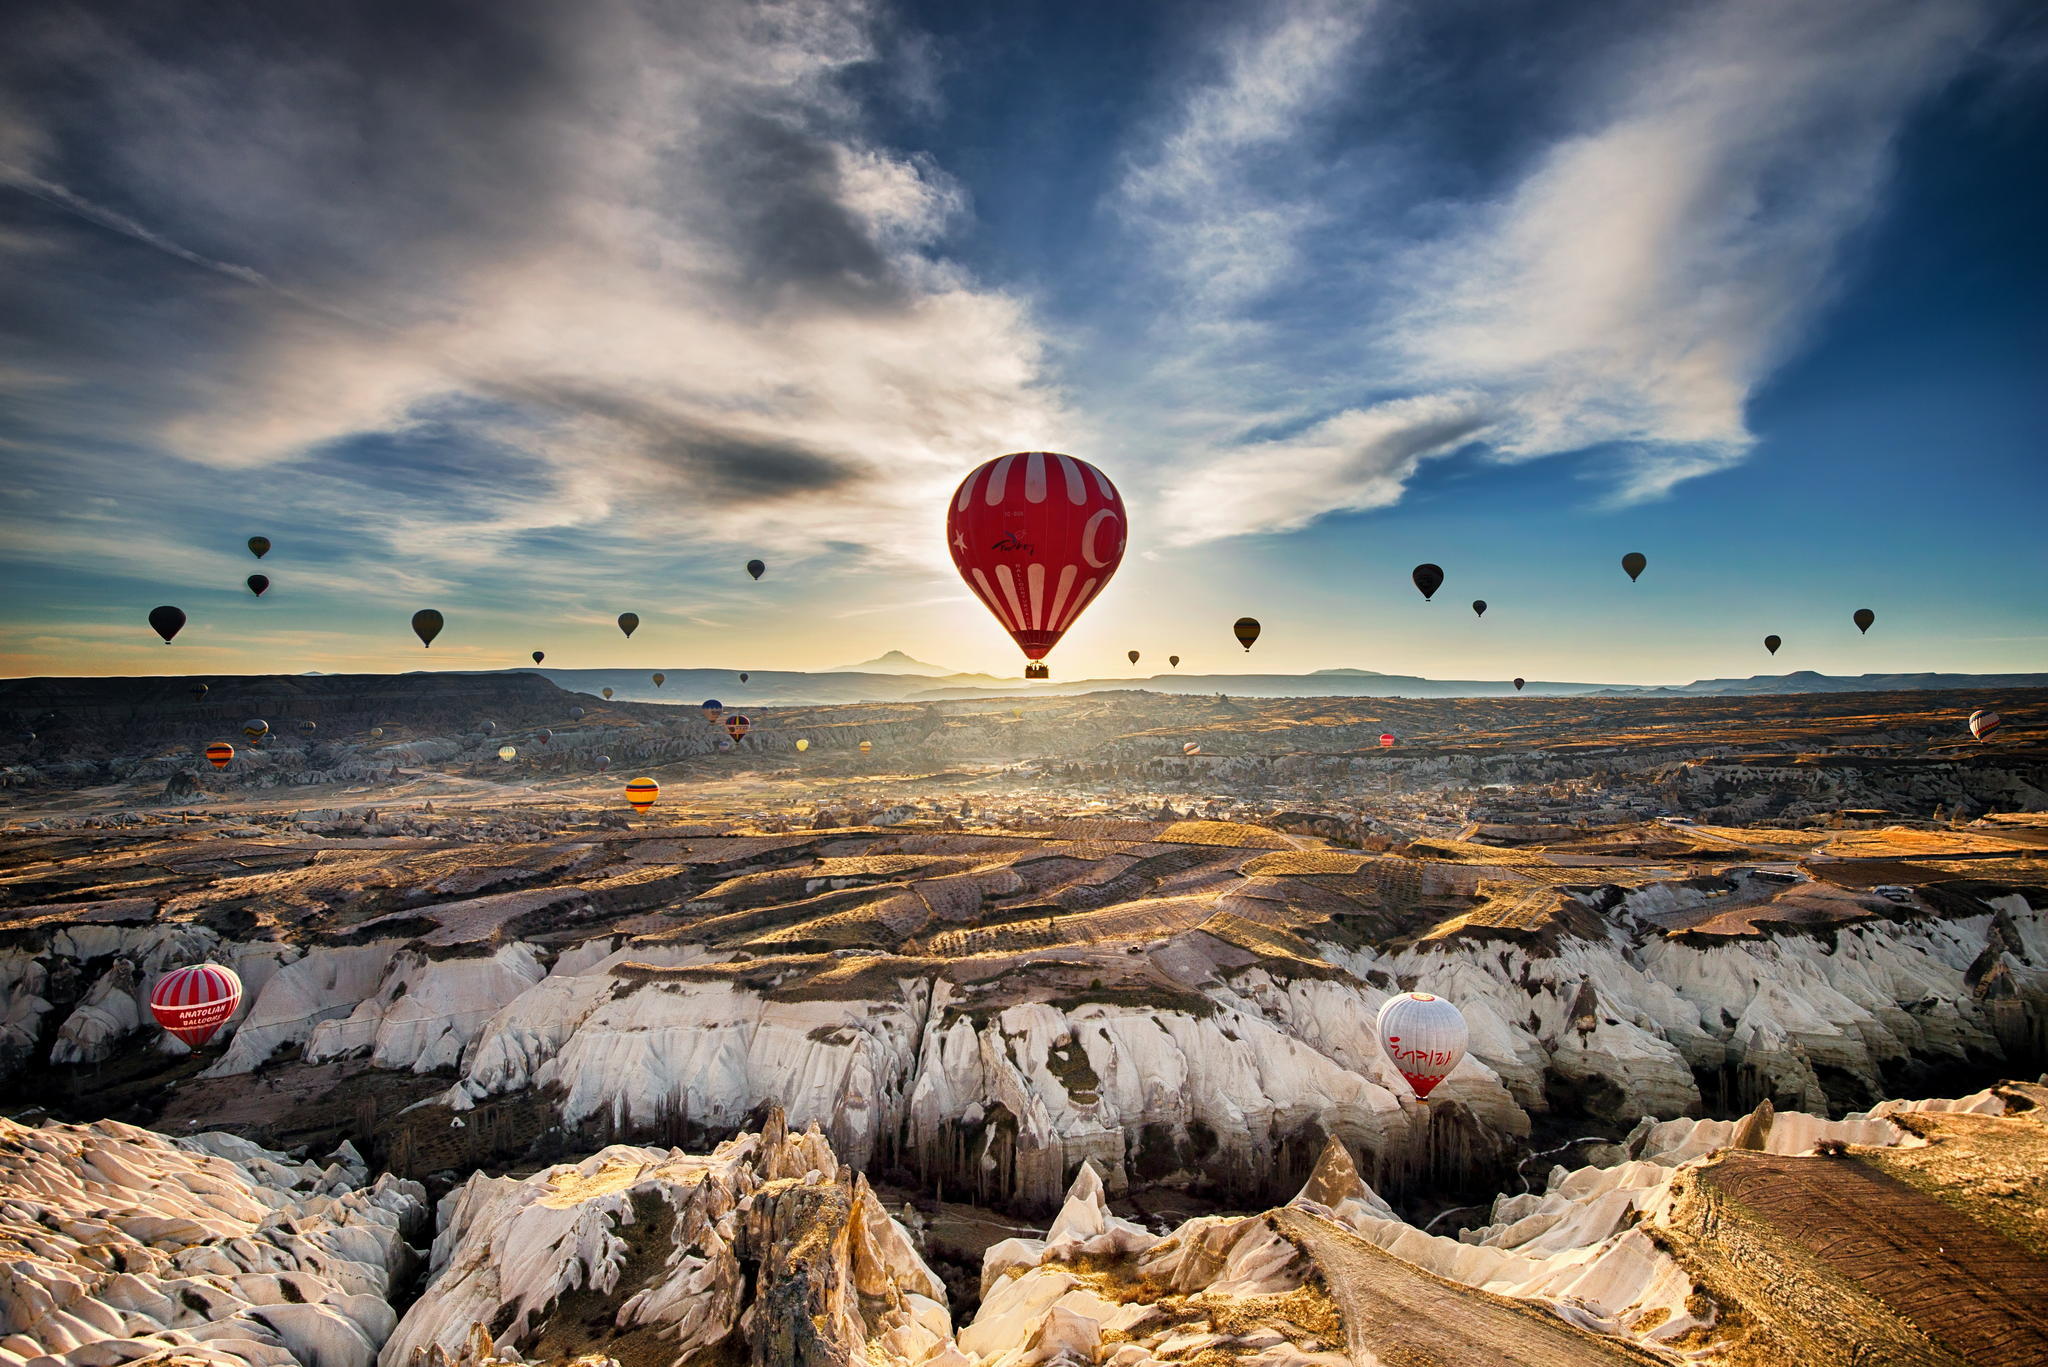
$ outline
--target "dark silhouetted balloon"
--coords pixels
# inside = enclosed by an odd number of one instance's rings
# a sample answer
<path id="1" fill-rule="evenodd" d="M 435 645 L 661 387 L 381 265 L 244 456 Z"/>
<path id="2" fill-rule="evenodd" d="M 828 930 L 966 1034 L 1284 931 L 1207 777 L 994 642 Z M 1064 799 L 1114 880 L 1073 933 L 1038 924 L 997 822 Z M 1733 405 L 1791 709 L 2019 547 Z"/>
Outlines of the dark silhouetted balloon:
<path id="1" fill-rule="evenodd" d="M 749 681 L 749 674 L 744 672 L 739 674 L 739 681 L 744 684 Z"/>
<path id="2" fill-rule="evenodd" d="M 1257 619 L 1243 616 L 1234 623 L 1233 634 L 1247 652 L 1261 635 L 1261 625 Z"/>
<path id="3" fill-rule="evenodd" d="M 440 612 L 430 609 L 423 609 L 412 616 L 412 629 L 422 641 L 424 647 L 430 647 L 432 642 L 441 632 L 444 626 L 444 619 Z"/>
<path id="4" fill-rule="evenodd" d="M 625 636 L 629 639 L 640 623 L 640 619 L 634 612 L 621 613 L 616 622 Z"/>
<path id="5" fill-rule="evenodd" d="M 225 768 L 234 756 L 234 749 L 231 744 L 224 742 L 216 742 L 209 745 L 204 752 L 207 759 L 216 770 Z"/>
<path id="6" fill-rule="evenodd" d="M 1177 667 L 1181 658 L 1177 655 L 1169 655 L 1169 663 L 1170 667 Z"/>
<path id="7" fill-rule="evenodd" d="M 1016 642 L 1028 660 L 1026 678 L 1048 677 L 1043 659 L 1113 576 L 1125 551 L 1127 524 L 1121 496 L 1100 469 L 1076 458 L 1048 451 L 1002 455 L 977 467 L 961 482 L 948 504 L 946 534 L 951 557 L 963 580 Z"/>
<path id="8" fill-rule="evenodd" d="M 531 653 L 531 657 L 534 663 L 538 665 L 544 660 L 545 656 L 543 651 L 536 650 Z"/>
<path id="9" fill-rule="evenodd" d="M 248 549 L 259 559 L 265 556 L 271 548 L 272 543 L 267 537 L 259 536 L 252 536 L 247 543 Z"/>
<path id="10" fill-rule="evenodd" d="M 148 615 L 148 623 L 162 638 L 167 646 L 184 626 L 187 620 L 186 614 L 179 608 L 167 605 L 153 608 Z"/>
<path id="11" fill-rule="evenodd" d="M 586 714 L 586 710 L 580 706 L 576 706 L 569 709 L 568 715 L 573 720 L 581 720 Z"/>
<path id="12" fill-rule="evenodd" d="M 1512 681 L 1514 687 L 1518 692 L 1523 690 L 1526 682 L 1525 678 L 1517 677 Z"/>
<path id="13" fill-rule="evenodd" d="M 614 695 L 614 689 L 610 687 L 604 687 L 601 691 L 603 697 L 607 700 L 611 700 Z"/>
<path id="14" fill-rule="evenodd" d="M 1765 637 L 1763 643 L 1770 654 L 1775 655 L 1782 644 L 1782 639 L 1778 635 L 1772 634 Z"/>
<path id="15" fill-rule="evenodd" d="M 1427 601 L 1432 599 L 1434 594 L 1444 581 L 1444 572 L 1440 567 L 1432 563 L 1425 563 L 1416 566 L 1412 572 L 1411 577 L 1415 585 Z"/>
<path id="16" fill-rule="evenodd" d="M 1471 605 L 1476 616 L 1483 617 L 1487 609 L 1487 603 L 1483 600 L 1474 600 Z"/>
<path id="17" fill-rule="evenodd" d="M 1134 665 L 1140 660 L 1140 652 L 1136 650 L 1132 650 L 1127 653 L 1128 661 Z"/>
<path id="18" fill-rule="evenodd" d="M 1873 611 L 1867 608 L 1862 608 L 1855 611 L 1853 615 L 1853 620 L 1860 633 L 1866 633 L 1875 620 L 1875 615 Z"/>
<path id="19" fill-rule="evenodd" d="M 1638 552 L 1631 552 L 1624 555 L 1621 562 L 1622 566 L 1632 582 L 1637 580 L 1646 567 L 1647 563 L 1646 557 Z"/>
<path id="20" fill-rule="evenodd" d="M 594 757 L 594 763 L 597 769 L 602 772 L 608 769 L 611 762 L 611 756 L 602 754 Z"/>
<path id="21" fill-rule="evenodd" d="M 270 585 L 270 580 L 265 575 L 258 574 L 247 577 L 246 583 L 253 595 L 260 597 L 265 593 Z"/>
<path id="22" fill-rule="evenodd" d="M 203 701 L 209 691 L 209 686 L 202 682 L 194 685 L 189 690 L 190 694 L 195 701 Z"/>
<path id="23" fill-rule="evenodd" d="M 479 731 L 486 736 L 494 735 L 498 728 L 494 720 L 485 720 L 479 723 Z"/>
<path id="24" fill-rule="evenodd" d="M 665 684 L 665 673 L 660 672 L 656 672 L 651 675 L 652 681 L 658 688 Z"/>
<path id="25" fill-rule="evenodd" d="M 755 559 L 746 563 L 746 570 L 753 579 L 758 581 L 765 572 L 765 564 L 761 560 Z"/>

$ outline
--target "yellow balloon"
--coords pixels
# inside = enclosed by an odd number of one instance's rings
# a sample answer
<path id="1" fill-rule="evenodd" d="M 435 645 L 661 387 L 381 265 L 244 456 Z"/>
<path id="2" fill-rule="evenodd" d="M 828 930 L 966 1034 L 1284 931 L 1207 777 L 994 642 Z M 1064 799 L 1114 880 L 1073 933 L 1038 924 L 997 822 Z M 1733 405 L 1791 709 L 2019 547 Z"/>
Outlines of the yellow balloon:
<path id="1" fill-rule="evenodd" d="M 798 752 L 808 751 L 810 743 L 807 739 L 800 738 L 795 743 L 795 747 Z"/>

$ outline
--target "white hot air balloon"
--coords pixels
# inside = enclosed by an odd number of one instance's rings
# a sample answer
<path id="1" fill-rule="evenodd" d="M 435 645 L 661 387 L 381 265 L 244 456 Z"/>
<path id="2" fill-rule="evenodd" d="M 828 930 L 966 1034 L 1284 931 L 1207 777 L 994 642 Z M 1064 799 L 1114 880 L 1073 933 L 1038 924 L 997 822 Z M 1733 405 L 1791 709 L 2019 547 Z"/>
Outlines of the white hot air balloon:
<path id="1" fill-rule="evenodd" d="M 1973 737 L 1981 741 L 1983 738 L 2002 724 L 2002 717 L 1997 713 L 1988 709 L 1975 711 L 1968 719 L 1968 725 Z"/>
<path id="2" fill-rule="evenodd" d="M 1381 1044 L 1390 1060 L 1408 1081 L 1418 1098 L 1424 1099 L 1456 1067 L 1467 1051 L 1468 1029 L 1459 1008 L 1442 998 L 1424 992 L 1410 992 L 1390 998 L 1381 1008 L 1377 1021 Z"/>

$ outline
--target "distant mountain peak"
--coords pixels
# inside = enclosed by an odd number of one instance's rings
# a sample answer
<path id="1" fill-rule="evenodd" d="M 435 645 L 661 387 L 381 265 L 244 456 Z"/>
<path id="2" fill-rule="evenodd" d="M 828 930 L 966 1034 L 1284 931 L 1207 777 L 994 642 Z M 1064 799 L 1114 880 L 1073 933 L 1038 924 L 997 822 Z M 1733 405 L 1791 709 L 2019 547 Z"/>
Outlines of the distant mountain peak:
<path id="1" fill-rule="evenodd" d="M 848 673 L 915 674 L 935 677 L 951 676 L 958 671 L 915 659 L 900 650 L 892 649 L 873 659 L 860 663 L 841 667 L 831 672 Z"/>

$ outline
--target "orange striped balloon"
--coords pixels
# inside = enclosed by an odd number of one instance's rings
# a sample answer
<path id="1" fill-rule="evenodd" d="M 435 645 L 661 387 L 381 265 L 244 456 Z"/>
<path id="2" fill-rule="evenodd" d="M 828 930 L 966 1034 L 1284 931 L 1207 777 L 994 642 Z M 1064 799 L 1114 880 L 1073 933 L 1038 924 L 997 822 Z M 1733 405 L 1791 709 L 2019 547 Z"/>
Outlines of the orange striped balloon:
<path id="1" fill-rule="evenodd" d="M 660 785 L 650 778 L 642 777 L 630 781 L 625 788 L 626 799 L 635 810 L 644 813 L 655 803 L 660 794 Z"/>
<path id="2" fill-rule="evenodd" d="M 207 747 L 204 754 L 215 769 L 224 769 L 233 758 L 235 752 L 233 746 L 225 742 L 215 742 Z"/>

